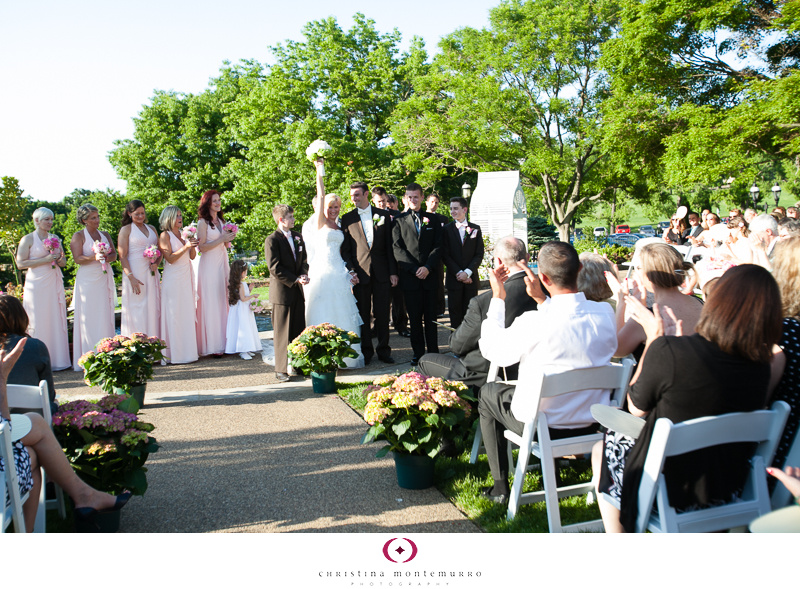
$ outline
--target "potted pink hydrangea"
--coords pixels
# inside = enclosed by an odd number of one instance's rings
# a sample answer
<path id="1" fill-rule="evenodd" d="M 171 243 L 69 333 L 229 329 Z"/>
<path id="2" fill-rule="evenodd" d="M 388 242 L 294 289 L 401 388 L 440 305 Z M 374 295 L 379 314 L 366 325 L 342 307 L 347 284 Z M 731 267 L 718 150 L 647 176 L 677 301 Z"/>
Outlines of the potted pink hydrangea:
<path id="1" fill-rule="evenodd" d="M 387 443 L 376 453 L 379 458 L 391 451 L 394 456 L 399 486 L 406 488 L 425 488 L 433 484 L 433 458 L 438 454 L 443 435 L 468 417 L 471 411 L 470 401 L 475 401 L 464 383 L 425 376 L 416 372 L 410 372 L 397 376 L 386 375 L 378 378 L 366 389 L 367 401 L 364 411 L 364 419 L 371 426 L 362 439 L 362 444 L 380 440 Z"/>
<path id="2" fill-rule="evenodd" d="M 105 338 L 96 345 L 93 351 L 87 352 L 77 362 L 85 370 L 85 383 L 91 386 L 98 386 L 108 393 L 132 395 L 137 401 L 143 407 L 146 382 L 153 378 L 153 364 L 166 358 L 162 352 L 166 347 L 166 342 L 156 337 L 149 337 L 145 334 L 136 332 L 130 336 L 118 335 L 112 338 Z"/>

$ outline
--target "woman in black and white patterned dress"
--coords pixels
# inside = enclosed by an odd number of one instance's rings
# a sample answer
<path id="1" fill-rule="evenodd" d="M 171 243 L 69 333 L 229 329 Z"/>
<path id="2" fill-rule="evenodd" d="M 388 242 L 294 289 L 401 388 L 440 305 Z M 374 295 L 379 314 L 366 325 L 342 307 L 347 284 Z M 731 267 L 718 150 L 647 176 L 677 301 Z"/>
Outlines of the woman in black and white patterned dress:
<path id="1" fill-rule="evenodd" d="M 771 401 L 783 400 L 790 405 L 791 409 L 783 434 L 778 446 L 772 466 L 783 468 L 788 453 L 797 436 L 797 432 L 800 427 L 800 237 L 793 237 L 779 242 L 774 248 L 773 264 L 773 274 L 780 288 L 784 315 L 782 336 L 779 345 L 785 358 L 785 366 L 782 377 Z"/>

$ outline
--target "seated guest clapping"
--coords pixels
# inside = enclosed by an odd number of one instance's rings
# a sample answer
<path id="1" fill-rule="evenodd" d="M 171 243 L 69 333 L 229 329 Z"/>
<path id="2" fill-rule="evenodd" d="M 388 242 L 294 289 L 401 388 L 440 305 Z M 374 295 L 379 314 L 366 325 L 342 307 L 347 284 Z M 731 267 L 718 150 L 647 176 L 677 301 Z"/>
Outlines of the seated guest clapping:
<path id="1" fill-rule="evenodd" d="M 492 296 L 492 292 L 485 292 L 471 300 L 463 321 L 450 338 L 449 346 L 452 354 L 426 354 L 421 357 L 418 371 L 426 375 L 461 381 L 470 386 L 482 387 L 486 382 L 490 364 L 481 353 L 478 344 L 480 337 L 482 321 L 486 318 Z M 510 326 L 516 318 L 523 313 L 537 308 L 536 302 L 527 294 L 523 270 L 517 265 L 521 262 L 526 265 L 528 256 L 524 242 L 512 236 L 507 236 L 498 241 L 493 251 L 495 266 L 509 268 L 510 273 L 504 285 L 506 292 L 505 305 L 506 309 L 505 326 Z M 517 379 L 517 369 L 515 365 L 506 369 L 504 378 L 510 380 Z"/>
<path id="2" fill-rule="evenodd" d="M 581 269 L 578 275 L 578 290 L 584 293 L 588 301 L 607 302 L 616 310 L 617 301 L 613 298 L 615 294 L 612 290 L 605 276 L 605 272 L 610 272 L 614 277 L 618 277 L 615 267 L 607 258 L 592 252 L 582 252 L 579 257 L 581 265 Z"/>
<path id="3" fill-rule="evenodd" d="M 505 292 L 502 268 L 489 271 L 493 297 L 481 330 L 480 349 L 484 357 L 504 367 L 519 362 L 519 380 L 515 390 L 495 389 L 491 383 L 481 389 L 479 405 L 480 423 L 494 485 L 484 489 L 484 495 L 494 502 L 505 502 L 509 494 L 508 471 L 509 467 L 503 434 L 505 428 L 522 435 L 525 421 L 531 420 L 537 410 L 537 391 L 533 389 L 538 374 L 560 373 L 574 369 L 607 365 L 618 346 L 613 311 L 609 305 L 587 300 L 584 294 L 577 291 L 577 281 L 580 265 L 578 254 L 570 244 L 562 242 L 550 242 L 543 245 L 538 258 L 539 274 L 538 279 L 523 263 L 528 294 L 539 304 L 539 310 L 525 313 L 515 320 L 510 327 L 505 327 Z M 590 390 L 541 401 L 539 407 L 547 416 L 553 439 L 598 431 L 597 424 L 591 416 L 590 408 L 593 403 L 609 403 L 609 390 Z M 542 286 L 546 287 L 551 296 L 545 296 Z"/>
<path id="4" fill-rule="evenodd" d="M 695 298 L 681 293 L 680 288 L 687 276 L 687 271 L 693 266 L 684 260 L 675 249 L 665 244 L 652 243 L 642 248 L 640 255 L 640 264 L 636 271 L 634 292 L 638 295 L 644 290 L 654 293 L 654 302 L 662 307 L 669 306 L 678 319 L 682 321 L 684 333 L 693 334 L 702 309 L 702 303 Z M 607 275 L 610 287 L 617 292 L 616 318 L 618 334 L 618 347 L 614 357 L 623 357 L 634 352 L 637 357 L 641 355 L 641 347 L 647 338 L 644 329 L 633 319 L 626 319 L 626 299 L 627 291 L 613 275 Z"/>
<path id="5" fill-rule="evenodd" d="M 656 420 L 664 416 L 677 423 L 696 418 L 764 408 L 768 395 L 774 347 L 781 334 L 780 294 L 774 279 L 764 268 L 754 265 L 741 265 L 728 271 L 722 276 L 702 311 L 696 334 L 683 337 L 663 336 L 670 332 L 664 325 L 657 304 L 652 314 L 630 296 L 627 303 L 637 307 L 635 315 L 647 333 L 646 349 L 628 396 L 628 408 L 633 415 L 645 418 L 644 427 L 636 440 L 615 432 L 609 432 L 593 453 L 593 470 L 601 469 L 598 490 L 620 500 L 620 511 L 606 501 L 599 501 L 606 532 L 632 531 L 636 526 L 638 491 L 645 459 Z M 709 448 L 669 458 L 664 468 L 670 503 L 678 509 L 730 501 L 745 482 L 753 449 L 746 445 L 727 445 L 723 447 Z M 679 324 L 673 313 L 667 313 L 672 322 Z"/>

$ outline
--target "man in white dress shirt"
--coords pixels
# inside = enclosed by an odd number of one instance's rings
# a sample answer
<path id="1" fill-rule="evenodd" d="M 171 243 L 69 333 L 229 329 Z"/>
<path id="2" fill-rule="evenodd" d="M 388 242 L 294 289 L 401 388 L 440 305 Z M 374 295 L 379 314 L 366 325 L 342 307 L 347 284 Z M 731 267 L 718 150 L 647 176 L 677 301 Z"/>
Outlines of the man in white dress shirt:
<path id="1" fill-rule="evenodd" d="M 573 369 L 607 365 L 617 348 L 617 342 L 614 312 L 609 305 L 585 300 L 585 295 L 577 290 L 577 279 L 581 266 L 577 252 L 569 243 L 555 241 L 543 244 L 538 257 L 539 279 L 526 268 L 527 293 L 538 303 L 538 310 L 524 313 L 505 329 L 505 291 L 502 280 L 508 271 L 501 267 L 490 272 L 493 297 L 481 328 L 480 351 L 486 359 L 503 367 L 519 362 L 519 380 L 515 389 L 489 382 L 481 389 L 479 407 L 481 429 L 494 485 L 483 490 L 485 496 L 495 502 L 506 503 L 509 493 L 508 473 L 509 467 L 503 434 L 504 429 L 509 429 L 521 435 L 526 421 L 533 417 L 539 405 L 538 390 L 534 388 L 538 375 L 564 372 Z M 542 400 L 540 409 L 546 414 L 552 438 L 569 437 L 597 431 L 597 425 L 590 413 L 591 404 L 610 402 L 609 390 L 588 390 Z M 542 283 L 552 296 L 547 298 L 542 289 Z"/>

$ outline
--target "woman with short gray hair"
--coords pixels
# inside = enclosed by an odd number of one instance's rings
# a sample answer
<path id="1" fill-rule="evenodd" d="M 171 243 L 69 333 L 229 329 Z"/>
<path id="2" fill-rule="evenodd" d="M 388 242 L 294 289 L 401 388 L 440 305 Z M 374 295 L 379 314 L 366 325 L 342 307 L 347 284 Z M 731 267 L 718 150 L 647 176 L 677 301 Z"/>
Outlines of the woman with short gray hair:
<path id="1" fill-rule="evenodd" d="M 29 326 L 28 333 L 44 343 L 49 353 L 52 370 L 64 370 L 71 366 L 69 353 L 65 295 L 62 272 L 65 262 L 63 245 L 58 237 L 50 233 L 54 220 L 54 213 L 49 208 L 41 207 L 34 210 L 33 217 L 35 230 L 23 237 L 17 250 L 16 259 L 18 268 L 27 270 L 24 287 L 23 306 L 29 318 Z"/>

